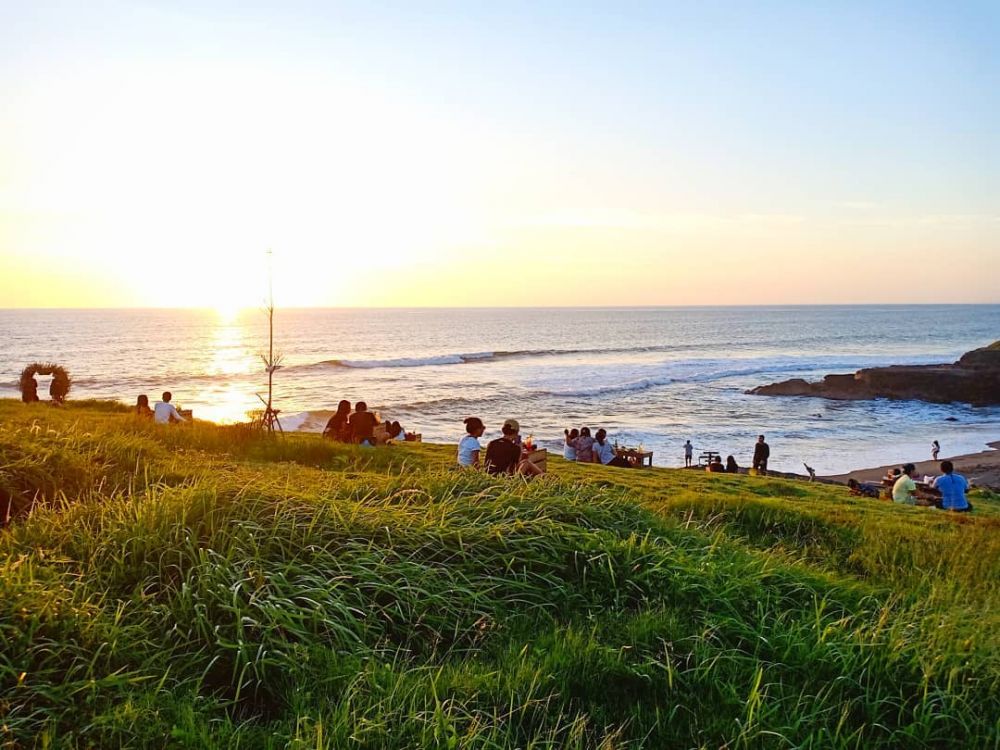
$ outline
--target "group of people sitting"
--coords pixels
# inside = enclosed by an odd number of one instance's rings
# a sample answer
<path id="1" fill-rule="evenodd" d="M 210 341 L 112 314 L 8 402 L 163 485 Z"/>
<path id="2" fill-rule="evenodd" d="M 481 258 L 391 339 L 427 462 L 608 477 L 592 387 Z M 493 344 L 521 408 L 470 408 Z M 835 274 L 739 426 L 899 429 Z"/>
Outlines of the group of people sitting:
<path id="1" fill-rule="evenodd" d="M 188 421 L 176 408 L 171 402 L 172 398 L 171 392 L 166 391 L 162 393 L 161 400 L 151 408 L 149 404 L 149 397 L 145 394 L 138 395 L 135 407 L 136 415 L 143 419 L 151 419 L 158 424 L 184 423 Z"/>
<path id="2" fill-rule="evenodd" d="M 712 473 L 726 473 L 739 474 L 739 467 L 733 455 L 727 457 L 725 465 L 722 462 L 721 456 L 716 455 L 706 467 L 706 471 Z"/>
<path id="3" fill-rule="evenodd" d="M 480 439 L 485 432 L 485 425 L 479 417 L 469 417 L 464 420 L 466 433 L 458 443 L 457 463 L 462 468 L 484 468 L 490 474 L 520 475 L 530 477 L 543 474 L 544 470 L 530 459 L 534 448 L 529 439 L 523 442 L 520 436 L 520 425 L 516 419 L 508 419 L 504 421 L 501 430 L 501 436 L 489 442 L 486 448 L 484 457 Z"/>
<path id="4" fill-rule="evenodd" d="M 970 488 L 968 480 L 962 475 L 956 472 L 952 461 L 946 460 L 940 463 L 941 474 L 927 482 L 918 484 L 915 464 L 909 463 L 889 471 L 883 479 L 883 484 L 890 488 L 891 499 L 896 503 L 949 510 L 959 512 L 972 512 L 972 505 L 968 501 L 966 495 Z M 861 483 L 852 478 L 847 481 L 852 495 L 879 498 L 879 488 L 869 483 Z"/>
<path id="5" fill-rule="evenodd" d="M 609 466 L 627 468 L 632 465 L 624 456 L 618 455 L 613 445 L 608 442 L 606 429 L 600 428 L 592 437 L 590 427 L 564 429 L 564 441 L 563 456 L 565 460 L 583 463 L 597 463 Z"/>
<path id="6" fill-rule="evenodd" d="M 401 441 L 406 440 L 406 433 L 398 421 L 382 421 L 377 413 L 369 411 L 366 402 L 360 401 L 355 404 L 353 411 L 349 401 L 341 400 L 336 411 L 328 421 L 323 433 L 323 437 L 341 442 L 371 447 L 376 445 L 375 430 L 380 425 L 384 425 L 387 439 Z"/>

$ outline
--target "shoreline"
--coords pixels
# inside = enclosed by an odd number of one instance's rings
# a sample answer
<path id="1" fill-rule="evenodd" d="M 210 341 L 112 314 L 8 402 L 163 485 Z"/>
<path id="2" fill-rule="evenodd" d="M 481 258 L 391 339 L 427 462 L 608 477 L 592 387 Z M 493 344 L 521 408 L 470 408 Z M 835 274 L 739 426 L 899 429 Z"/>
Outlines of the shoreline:
<path id="1" fill-rule="evenodd" d="M 940 473 L 940 463 L 943 459 L 952 461 L 957 472 L 963 474 L 972 484 L 982 487 L 1000 488 L 1000 441 L 987 443 L 988 449 L 978 452 L 946 457 L 936 460 L 912 461 L 919 475 L 936 475 Z M 906 461 L 870 468 L 857 469 L 847 473 L 817 477 L 821 479 L 845 483 L 851 478 L 861 482 L 880 482 L 886 471 L 903 465 Z"/>

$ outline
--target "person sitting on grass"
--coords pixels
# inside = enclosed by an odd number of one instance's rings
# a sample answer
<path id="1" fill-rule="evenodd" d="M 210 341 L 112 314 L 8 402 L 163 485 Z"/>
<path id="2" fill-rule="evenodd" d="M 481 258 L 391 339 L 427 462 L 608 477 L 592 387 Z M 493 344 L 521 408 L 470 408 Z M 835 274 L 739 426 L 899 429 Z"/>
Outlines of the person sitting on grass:
<path id="1" fill-rule="evenodd" d="M 136 410 L 136 414 L 141 418 L 153 418 L 154 413 L 149 404 L 148 396 L 146 394 L 142 394 L 137 397 Z"/>
<path id="2" fill-rule="evenodd" d="M 965 496 L 970 487 L 968 480 L 961 474 L 955 473 L 952 461 L 946 460 L 941 462 L 940 467 L 943 474 L 934 480 L 932 486 L 941 493 L 940 499 L 935 502 L 935 507 L 942 510 L 948 510 L 958 512 L 970 512 L 974 509 Z"/>
<path id="3" fill-rule="evenodd" d="M 485 430 L 482 420 L 477 417 L 469 417 L 464 420 L 466 435 L 461 438 L 458 445 L 457 463 L 461 467 L 468 467 L 479 468 L 481 447 L 479 440 Z"/>
<path id="4" fill-rule="evenodd" d="M 916 474 L 915 464 L 907 463 L 902 468 L 900 476 L 893 485 L 892 492 L 892 499 L 894 503 L 909 505 L 926 505 L 926 503 L 918 498 L 917 493 L 917 487 L 914 478 Z"/>
<path id="5" fill-rule="evenodd" d="M 519 444 L 519 423 L 513 419 L 506 419 L 501 430 L 503 436 L 488 443 L 485 459 L 485 464 L 487 472 L 492 475 L 505 474 L 509 475 L 518 474 L 528 477 L 537 476 L 543 473 L 542 469 L 527 459 Z"/>
<path id="6" fill-rule="evenodd" d="M 855 478 L 848 478 L 847 485 L 852 496 L 872 498 L 879 499 L 879 489 L 867 483 L 859 483 Z"/>
<path id="7" fill-rule="evenodd" d="M 576 461 L 582 463 L 592 463 L 594 460 L 593 450 L 594 440 L 591 436 L 591 432 L 589 427 L 582 427 L 579 432 L 579 436 L 573 440 L 573 447 L 576 453 Z"/>
<path id="8" fill-rule="evenodd" d="M 162 424 L 179 423 L 187 421 L 182 417 L 174 406 L 170 402 L 172 398 L 171 392 L 164 392 L 162 395 L 162 400 L 156 403 L 154 407 L 154 421 L 158 424 Z"/>
<path id="9" fill-rule="evenodd" d="M 375 447 L 374 429 L 380 422 L 374 413 L 368 411 L 366 402 L 361 401 L 356 404 L 354 413 L 350 417 L 348 421 L 352 442 L 367 447 Z"/>
<path id="10" fill-rule="evenodd" d="M 350 434 L 348 424 L 351 412 L 351 403 L 347 400 L 340 400 L 337 410 L 330 418 L 323 432 L 323 437 L 329 439 L 344 442 L 349 442 L 350 438 Z"/>
<path id="11" fill-rule="evenodd" d="M 593 446 L 593 453 L 595 461 L 607 466 L 626 468 L 631 467 L 626 458 L 617 455 L 613 447 L 607 440 L 607 434 L 606 429 L 602 428 L 597 431 L 595 438 L 595 442 Z"/>
<path id="12" fill-rule="evenodd" d="M 739 474 L 739 467 L 733 455 L 730 455 L 727 457 L 725 469 L 726 473 Z"/>
<path id="13" fill-rule="evenodd" d="M 577 461 L 577 453 L 574 442 L 579 436 L 581 432 L 576 428 L 564 430 L 564 451 L 563 456 L 566 461 Z"/>
<path id="14" fill-rule="evenodd" d="M 725 473 L 726 469 L 722 462 L 721 456 L 716 455 L 706 468 L 706 471 L 712 473 Z"/>
<path id="15" fill-rule="evenodd" d="M 405 442 L 406 438 L 406 432 L 398 421 L 393 421 L 388 430 L 388 434 L 390 439 L 401 442 Z"/>

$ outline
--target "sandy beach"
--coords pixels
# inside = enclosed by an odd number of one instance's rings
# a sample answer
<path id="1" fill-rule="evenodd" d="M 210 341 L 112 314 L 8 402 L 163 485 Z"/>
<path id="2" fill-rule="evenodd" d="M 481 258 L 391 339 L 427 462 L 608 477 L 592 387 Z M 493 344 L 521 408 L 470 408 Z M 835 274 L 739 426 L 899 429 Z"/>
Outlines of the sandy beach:
<path id="1" fill-rule="evenodd" d="M 988 443 L 989 450 L 976 453 L 944 457 L 953 462 L 957 471 L 967 477 L 974 485 L 1000 489 L 1000 441 Z M 888 469 L 894 468 L 900 464 L 889 465 L 859 470 L 823 478 L 843 483 L 852 478 L 859 481 L 878 482 Z M 940 473 L 940 460 L 913 461 L 919 475 L 936 475 Z"/>

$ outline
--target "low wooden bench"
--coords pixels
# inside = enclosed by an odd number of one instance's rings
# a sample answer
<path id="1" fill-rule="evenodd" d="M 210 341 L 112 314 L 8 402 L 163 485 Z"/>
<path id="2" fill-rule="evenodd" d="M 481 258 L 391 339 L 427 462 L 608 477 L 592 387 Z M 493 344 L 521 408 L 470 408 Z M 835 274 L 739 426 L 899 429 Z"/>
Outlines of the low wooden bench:
<path id="1" fill-rule="evenodd" d="M 539 467 L 543 472 L 547 472 L 547 458 L 548 454 L 547 449 L 539 448 L 526 453 L 525 458 L 532 463 Z"/>

